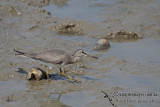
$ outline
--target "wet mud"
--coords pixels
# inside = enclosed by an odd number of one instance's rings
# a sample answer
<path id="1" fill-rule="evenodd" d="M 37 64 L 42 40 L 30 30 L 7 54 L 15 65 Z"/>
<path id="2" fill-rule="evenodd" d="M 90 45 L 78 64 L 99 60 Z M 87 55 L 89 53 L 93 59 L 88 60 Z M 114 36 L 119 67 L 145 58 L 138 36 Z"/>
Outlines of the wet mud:
<path id="1" fill-rule="evenodd" d="M 107 0 L 1 0 L 0 3 L 0 106 L 5 107 L 53 107 L 51 106 L 60 107 L 111 107 L 115 106 L 120 107 L 159 107 L 160 103 L 160 47 L 160 0 L 111 0 L 113 1 Z M 14 50 L 15 48 L 26 52 L 40 52 L 50 50 L 63 50 L 72 53 L 77 49 L 83 49 L 87 52 L 99 58 L 97 59 L 86 57 L 80 62 L 65 66 L 66 74 L 81 82 L 76 83 L 68 81 L 68 78 L 54 75 L 59 72 L 59 67 L 55 65 L 45 63 L 28 58 L 16 56 Z M 25 73 L 36 67 L 38 67 L 46 71 L 51 67 L 53 67 L 51 73 L 56 77 L 50 81 L 43 79 L 39 81 L 28 81 Z M 93 48 L 100 39 L 106 39 L 109 41 L 110 47 L 106 49 L 94 50 Z M 122 93 L 130 93 L 126 95 L 122 97 Z M 19 70 L 18 68 L 22 68 L 24 70 Z M 141 96 L 135 95 L 139 93 Z"/>

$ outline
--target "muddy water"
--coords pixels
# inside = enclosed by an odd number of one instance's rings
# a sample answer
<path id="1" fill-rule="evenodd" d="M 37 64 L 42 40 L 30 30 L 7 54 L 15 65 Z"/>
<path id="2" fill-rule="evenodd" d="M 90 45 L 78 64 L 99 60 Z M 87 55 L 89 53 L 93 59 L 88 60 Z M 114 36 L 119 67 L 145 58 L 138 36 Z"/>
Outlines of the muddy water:
<path id="1" fill-rule="evenodd" d="M 45 9 L 51 12 L 52 16 L 57 17 L 65 18 L 69 17 L 77 19 L 95 21 L 100 21 L 100 18 L 98 14 L 102 12 L 101 11 L 105 8 L 103 7 L 109 4 L 111 4 L 115 2 L 115 0 L 112 1 L 108 0 L 93 1 L 79 0 L 80 1 L 69 0 L 68 2 L 55 5 L 56 4 L 51 4 L 45 7 Z M 96 8 L 97 7 L 99 8 Z"/>
<path id="2" fill-rule="evenodd" d="M 5 107 L 17 107 L 21 106 L 28 107 L 28 106 L 35 107 L 50 107 L 54 106 L 59 107 L 98 107 L 96 106 L 105 107 L 113 107 L 108 98 L 104 98 L 105 94 L 101 92 L 102 90 L 108 94 L 113 101 L 113 103 L 119 107 L 159 107 L 160 103 L 160 56 L 160 14 L 160 0 L 137 0 L 133 1 L 127 0 L 124 1 L 120 0 L 109 1 L 111 0 L 77 0 L 79 1 L 71 0 L 53 0 L 43 2 L 34 0 L 4 0 L 0 2 L 0 80 L 0 106 Z M 45 80 L 37 81 L 28 81 L 25 74 L 17 72 L 19 67 L 27 71 L 34 67 L 39 67 L 45 70 L 49 69 L 45 66 L 53 66 L 53 70 L 51 74 L 59 72 L 58 67 L 28 58 L 19 57 L 14 55 L 14 48 L 27 52 L 39 52 L 49 50 L 58 49 L 66 51 L 71 54 L 75 50 L 81 48 L 91 54 L 99 57 L 99 59 L 94 59 L 87 57 L 81 62 L 71 65 L 66 66 L 67 74 L 82 82 L 78 83 L 70 83 L 66 77 L 58 78 L 56 78 L 50 81 Z M 115 31 L 119 31 L 122 30 L 137 32 L 143 35 L 143 39 L 136 40 L 116 39 L 110 39 L 109 41 L 111 46 L 109 49 L 97 51 L 93 50 L 95 43 L 101 38 L 105 38 L 107 34 Z M 74 33 L 58 33 L 53 30 L 54 27 L 69 22 L 73 23 L 77 25 Z M 79 68 L 76 66 L 81 66 L 85 65 L 85 67 Z M 76 33 L 80 31 L 82 33 Z"/>
<path id="3" fill-rule="evenodd" d="M 160 52 L 159 48 L 160 44 L 160 39 L 152 39 L 150 38 L 148 39 L 149 38 L 145 39 L 135 42 L 123 43 L 113 43 L 113 44 L 110 50 L 106 55 L 111 56 L 113 56 L 121 58 L 126 60 L 131 61 L 149 64 L 160 64 L 160 60 L 159 56 Z"/>

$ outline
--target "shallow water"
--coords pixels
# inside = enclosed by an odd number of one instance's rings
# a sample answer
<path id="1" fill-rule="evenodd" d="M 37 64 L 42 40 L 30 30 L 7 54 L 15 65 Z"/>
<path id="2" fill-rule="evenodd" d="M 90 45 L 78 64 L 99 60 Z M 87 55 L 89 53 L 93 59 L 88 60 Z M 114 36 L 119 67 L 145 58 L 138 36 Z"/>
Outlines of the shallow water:
<path id="1" fill-rule="evenodd" d="M 111 43 L 112 46 L 111 47 L 108 53 L 106 53 L 106 56 L 113 56 L 124 59 L 130 61 L 142 63 L 151 64 L 160 64 L 160 56 L 159 58 L 160 52 L 160 39 L 156 39 L 148 38 L 146 39 L 145 39 L 135 42 L 119 43 Z"/>
<path id="2" fill-rule="evenodd" d="M 45 9 L 49 11 L 53 17 L 70 18 L 85 20 L 94 21 L 100 21 L 101 19 L 98 14 L 102 13 L 101 12 L 104 8 L 106 6 L 109 4 L 113 4 L 115 1 L 116 0 L 109 1 L 111 0 L 102 0 L 96 1 L 90 0 L 92 1 L 80 0 L 77 1 L 73 0 L 69 0 L 69 1 L 63 4 L 63 2 L 56 5 L 55 4 L 51 4 L 45 7 Z"/>

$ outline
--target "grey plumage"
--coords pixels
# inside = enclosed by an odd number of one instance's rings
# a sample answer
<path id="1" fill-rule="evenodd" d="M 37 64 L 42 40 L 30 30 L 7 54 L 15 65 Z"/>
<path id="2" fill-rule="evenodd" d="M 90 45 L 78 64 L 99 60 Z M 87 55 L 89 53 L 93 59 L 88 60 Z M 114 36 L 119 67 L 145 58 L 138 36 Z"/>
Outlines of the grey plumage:
<path id="1" fill-rule="evenodd" d="M 36 53 L 25 53 L 14 49 L 14 50 L 17 54 L 15 55 L 20 55 L 28 57 L 33 59 L 42 61 L 47 63 L 58 64 L 66 65 L 67 64 L 71 64 L 79 61 L 83 59 L 82 58 L 85 56 L 88 56 L 98 59 L 97 57 L 88 55 L 88 54 L 83 51 L 85 50 L 80 49 L 76 50 L 73 55 L 71 55 L 63 51 L 59 50 L 45 51 L 46 52 Z"/>

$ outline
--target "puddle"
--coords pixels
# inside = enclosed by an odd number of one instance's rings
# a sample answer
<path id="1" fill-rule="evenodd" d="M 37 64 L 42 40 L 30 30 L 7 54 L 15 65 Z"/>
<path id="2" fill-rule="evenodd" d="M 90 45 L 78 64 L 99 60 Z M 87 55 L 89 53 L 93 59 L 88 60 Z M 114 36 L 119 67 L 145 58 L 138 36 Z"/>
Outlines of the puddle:
<path id="1" fill-rule="evenodd" d="M 52 99 L 47 99 L 43 101 L 42 100 L 41 104 L 42 102 L 41 107 L 47 107 L 45 106 L 49 107 L 53 107 L 53 105 L 56 107 L 71 107 L 73 106 L 68 106 L 60 101 Z"/>
<path id="2" fill-rule="evenodd" d="M 21 81 L 10 80 L 6 81 L 0 81 L 0 94 L 3 95 L 4 93 L 4 95 L 9 92 L 14 91 L 28 90 L 28 88 L 26 86 L 26 81 L 25 80 Z"/>
<path id="3" fill-rule="evenodd" d="M 54 4 L 50 4 L 50 5 L 45 7 L 45 9 L 49 11 L 50 12 L 52 16 L 56 17 L 67 18 L 82 19 L 93 21 L 98 21 L 102 19 L 97 15 L 100 14 L 104 7 L 115 2 L 115 0 L 96 0 L 98 1 L 90 0 L 92 1 L 80 0 L 76 1 L 74 0 L 70 0 L 66 3 L 64 3 L 64 5 L 59 6 Z"/>
<path id="4" fill-rule="evenodd" d="M 145 89 L 160 91 L 158 88 L 160 84 L 159 81 L 160 81 L 159 76 L 151 75 L 132 75 L 126 74 L 119 72 L 115 72 L 117 73 L 109 73 L 107 74 L 111 76 L 109 77 L 101 80 L 103 81 L 107 84 L 112 86 L 116 86 L 128 88 L 137 89 L 141 89 L 143 87 Z"/>
<path id="5" fill-rule="evenodd" d="M 104 57 L 105 56 L 115 56 L 115 57 L 124 59 L 129 61 L 142 63 L 151 64 L 160 64 L 160 39 L 153 39 L 149 38 L 151 39 L 143 39 L 136 42 L 119 43 L 111 43 L 111 47 L 109 51 L 110 52 L 105 53 Z"/>
<path id="6" fill-rule="evenodd" d="M 82 91 L 84 92 L 76 92 L 65 94 L 62 96 L 60 100 L 64 103 L 68 105 L 70 105 L 74 107 L 84 107 L 84 105 L 86 105 L 95 100 L 97 98 L 88 95 L 88 92 Z"/>

